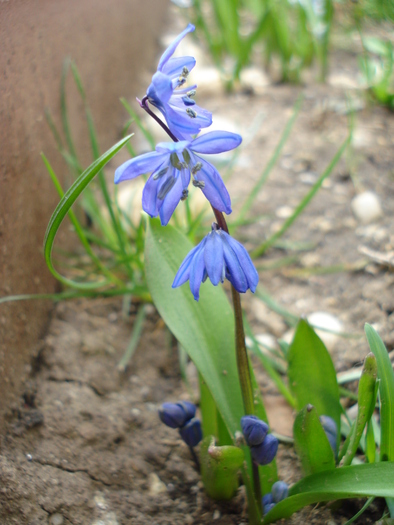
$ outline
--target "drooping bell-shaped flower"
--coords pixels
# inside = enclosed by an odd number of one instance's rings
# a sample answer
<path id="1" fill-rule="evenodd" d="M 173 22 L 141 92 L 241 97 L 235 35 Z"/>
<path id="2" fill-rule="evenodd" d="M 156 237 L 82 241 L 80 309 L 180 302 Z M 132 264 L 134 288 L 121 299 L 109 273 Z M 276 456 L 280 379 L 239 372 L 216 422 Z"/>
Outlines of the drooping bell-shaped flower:
<path id="1" fill-rule="evenodd" d="M 152 217 L 159 215 L 163 225 L 166 225 L 179 202 L 187 197 L 190 180 L 193 176 L 193 185 L 200 188 L 211 204 L 221 212 L 231 213 L 231 200 L 223 181 L 215 167 L 197 154 L 213 154 L 225 152 L 235 148 L 241 143 L 242 139 L 240 135 L 224 131 L 214 131 L 205 134 L 191 141 L 167 142 L 159 143 L 154 152 L 144 154 L 127 161 L 115 171 L 115 183 L 131 179 L 145 173 L 152 173 L 143 190 L 142 203 L 144 210 Z"/>
<path id="2" fill-rule="evenodd" d="M 196 61 L 194 57 L 189 56 L 174 58 L 172 56 L 180 42 L 187 34 L 196 30 L 190 23 L 183 32 L 179 34 L 164 52 L 158 64 L 157 72 L 153 75 L 151 83 L 147 90 L 147 96 L 150 103 L 161 111 L 172 133 L 180 140 L 189 140 L 203 128 L 210 126 L 212 122 L 212 114 L 206 110 L 197 106 L 194 100 L 195 92 L 197 86 L 183 87 L 190 72 L 194 67 Z"/>
<path id="3" fill-rule="evenodd" d="M 226 278 L 229 280 L 237 291 L 243 293 L 250 289 L 253 293 L 257 287 L 259 276 L 245 248 L 228 234 L 222 230 L 214 223 L 211 231 L 187 256 L 181 265 L 175 277 L 172 287 L 174 288 L 182 285 L 188 280 L 195 300 L 199 300 L 199 291 L 201 283 L 206 281 L 207 276 L 215 287 Z"/>
<path id="4" fill-rule="evenodd" d="M 184 442 L 190 447 L 195 447 L 202 439 L 202 432 L 201 423 L 198 418 L 194 418 L 189 421 L 181 428 L 179 430 L 180 435 Z"/>
<path id="5" fill-rule="evenodd" d="M 246 441 L 249 446 L 255 446 L 260 444 L 264 441 L 269 429 L 268 424 L 253 415 L 248 415 L 241 418 L 241 428 Z"/>
<path id="6" fill-rule="evenodd" d="M 272 462 L 276 455 L 278 448 L 279 443 L 277 438 L 272 434 L 268 434 L 262 443 L 256 446 L 251 446 L 250 449 L 251 455 L 253 459 L 257 464 L 262 465 L 266 465 Z"/>

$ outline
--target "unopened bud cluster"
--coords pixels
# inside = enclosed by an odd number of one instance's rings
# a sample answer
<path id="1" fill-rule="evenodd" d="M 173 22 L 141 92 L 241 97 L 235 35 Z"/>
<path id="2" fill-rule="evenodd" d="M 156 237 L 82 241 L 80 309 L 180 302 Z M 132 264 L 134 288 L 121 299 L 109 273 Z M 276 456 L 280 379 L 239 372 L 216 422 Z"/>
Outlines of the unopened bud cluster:
<path id="1" fill-rule="evenodd" d="M 241 428 L 246 441 L 250 448 L 252 458 L 257 464 L 264 465 L 268 464 L 274 459 L 278 449 L 278 439 L 273 435 L 268 433 L 269 429 L 267 424 L 253 415 L 248 415 L 241 418 Z"/>
<path id="2" fill-rule="evenodd" d="M 288 486 L 285 482 L 281 481 L 277 481 L 277 482 L 273 484 L 272 488 L 270 493 L 264 495 L 262 499 L 263 511 L 264 515 L 268 513 L 275 505 L 284 499 L 288 496 Z"/>
<path id="3" fill-rule="evenodd" d="M 202 432 L 200 420 L 195 417 L 196 411 L 196 406 L 190 402 L 184 401 L 176 403 L 164 403 L 159 410 L 159 417 L 164 424 L 172 428 L 178 428 L 181 437 L 186 444 L 190 447 L 195 447 L 202 439 Z"/>

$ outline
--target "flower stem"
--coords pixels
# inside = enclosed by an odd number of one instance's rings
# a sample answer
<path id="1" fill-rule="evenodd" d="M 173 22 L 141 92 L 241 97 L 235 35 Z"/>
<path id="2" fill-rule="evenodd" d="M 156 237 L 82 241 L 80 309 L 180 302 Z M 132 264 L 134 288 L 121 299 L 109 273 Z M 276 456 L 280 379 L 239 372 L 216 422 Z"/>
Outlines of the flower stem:
<path id="1" fill-rule="evenodd" d="M 254 415 L 254 399 L 252 383 L 249 365 L 249 361 L 246 348 L 241 301 L 239 292 L 232 285 L 232 298 L 234 311 L 235 327 L 235 339 L 237 367 L 240 381 L 241 390 L 245 412 L 246 415 Z M 261 498 L 261 490 L 258 466 L 252 459 L 252 470 L 253 476 L 254 494 L 257 504 L 260 504 Z M 222 212 L 212 207 L 215 217 L 219 227 L 228 234 L 228 229 L 227 224 Z"/>
<path id="2" fill-rule="evenodd" d="M 170 137 L 174 142 L 178 142 L 179 141 L 166 125 L 159 117 L 152 112 L 148 105 L 148 97 L 146 96 L 141 99 L 140 101 L 137 97 L 137 99 L 142 109 L 143 109 L 155 120 Z"/>

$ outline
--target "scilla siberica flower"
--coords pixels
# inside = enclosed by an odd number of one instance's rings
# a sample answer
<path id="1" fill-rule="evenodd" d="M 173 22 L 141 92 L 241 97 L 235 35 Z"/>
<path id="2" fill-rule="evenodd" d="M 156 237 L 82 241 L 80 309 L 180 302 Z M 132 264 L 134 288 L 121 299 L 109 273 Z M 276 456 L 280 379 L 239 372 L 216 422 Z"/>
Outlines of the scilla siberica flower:
<path id="1" fill-rule="evenodd" d="M 182 285 L 188 280 L 195 300 L 199 300 L 199 293 L 200 285 L 209 277 L 212 284 L 216 286 L 226 278 L 230 281 L 236 290 L 243 293 L 250 289 L 253 293 L 257 287 L 259 276 L 245 248 L 228 234 L 222 230 L 214 223 L 211 231 L 187 256 L 180 267 L 175 277 L 172 287 L 174 288 Z"/>
<path id="2" fill-rule="evenodd" d="M 210 126 L 212 122 L 212 114 L 196 105 L 194 99 L 196 86 L 179 89 L 185 84 L 188 74 L 193 68 L 196 61 L 194 57 L 187 57 L 171 58 L 180 42 L 189 32 L 193 32 L 196 28 L 190 23 L 185 30 L 179 34 L 162 55 L 158 65 L 157 72 L 153 75 L 151 83 L 147 90 L 148 101 L 163 114 L 171 131 L 178 139 L 189 140 L 203 128 Z"/>
<path id="3" fill-rule="evenodd" d="M 152 218 L 160 214 L 161 224 L 166 225 L 179 202 L 187 197 L 191 174 L 193 178 L 193 185 L 200 188 L 211 204 L 217 209 L 228 214 L 231 213 L 231 199 L 221 177 L 213 165 L 201 158 L 196 154 L 213 154 L 228 151 L 235 148 L 241 143 L 242 139 L 240 135 L 224 131 L 213 131 L 200 136 L 192 141 L 167 142 L 159 143 L 156 147 L 156 151 L 144 154 L 127 161 L 115 171 L 115 183 L 134 178 L 142 174 L 152 172 L 143 190 L 142 203 L 143 208 Z"/>

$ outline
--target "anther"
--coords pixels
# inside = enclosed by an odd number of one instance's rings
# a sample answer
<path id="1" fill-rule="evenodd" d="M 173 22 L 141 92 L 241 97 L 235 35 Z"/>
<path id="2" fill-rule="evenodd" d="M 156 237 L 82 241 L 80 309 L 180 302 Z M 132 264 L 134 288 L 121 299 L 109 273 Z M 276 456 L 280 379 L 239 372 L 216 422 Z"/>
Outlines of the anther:
<path id="1" fill-rule="evenodd" d="M 163 168 L 153 175 L 153 180 L 158 180 L 160 178 L 168 171 L 169 167 L 168 166 L 164 168 Z"/>
<path id="2" fill-rule="evenodd" d="M 194 97 L 196 94 L 196 90 L 189 90 L 191 91 L 187 92 L 187 96 L 190 98 Z"/>
<path id="3" fill-rule="evenodd" d="M 185 65 L 182 70 L 181 76 L 185 78 L 187 78 L 188 74 L 189 76 L 189 71 L 187 67 Z"/>
<path id="4" fill-rule="evenodd" d="M 193 167 L 191 171 L 192 175 L 194 175 L 199 171 L 202 169 L 202 164 L 201 162 L 197 162 Z"/>
<path id="5" fill-rule="evenodd" d="M 192 182 L 193 186 L 194 186 L 201 189 L 205 187 L 205 182 L 203 181 L 193 180 Z"/>
<path id="6" fill-rule="evenodd" d="M 183 103 L 187 106 L 192 106 L 196 104 L 195 100 L 192 99 L 187 96 L 183 96 L 182 99 Z"/>
<path id="7" fill-rule="evenodd" d="M 182 192 L 181 200 L 183 201 L 187 199 L 189 193 L 188 189 L 184 189 Z"/>
<path id="8" fill-rule="evenodd" d="M 188 117 L 195 118 L 197 117 L 197 113 L 193 110 L 191 108 L 187 108 L 186 111 L 186 113 L 190 116 Z"/>

